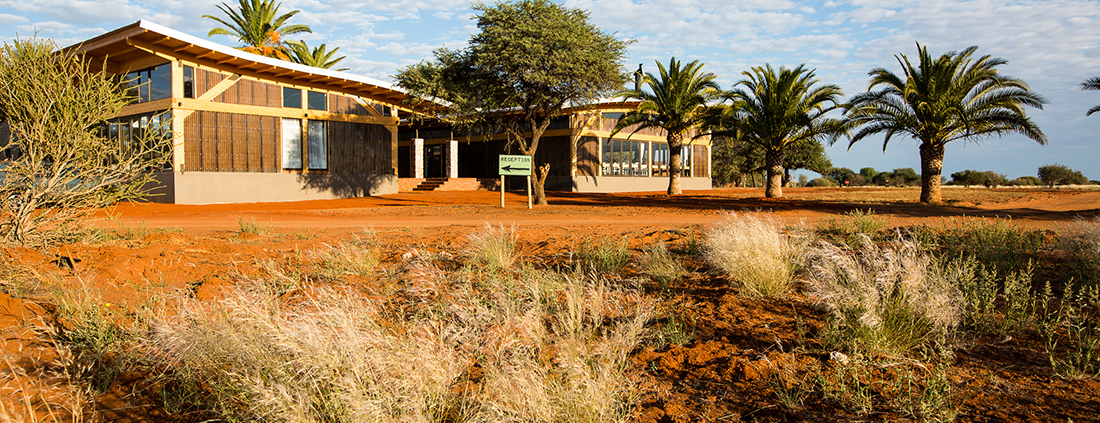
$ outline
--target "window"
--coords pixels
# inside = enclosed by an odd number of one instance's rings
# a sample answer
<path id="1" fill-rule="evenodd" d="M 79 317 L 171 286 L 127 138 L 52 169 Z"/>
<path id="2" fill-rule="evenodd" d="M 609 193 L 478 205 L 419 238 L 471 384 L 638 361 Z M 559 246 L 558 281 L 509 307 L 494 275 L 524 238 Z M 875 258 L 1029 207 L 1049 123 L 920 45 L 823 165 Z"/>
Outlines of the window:
<path id="1" fill-rule="evenodd" d="M 653 146 L 652 174 L 655 176 L 667 176 L 668 172 L 669 154 L 668 145 L 664 143 L 654 143 Z"/>
<path id="2" fill-rule="evenodd" d="M 128 73 L 125 77 L 125 82 L 127 85 L 127 93 L 134 98 L 134 102 L 144 102 L 162 99 L 171 97 L 171 64 L 164 64 Z"/>
<path id="3" fill-rule="evenodd" d="M 131 116 L 113 119 L 105 123 L 102 128 L 103 133 L 106 137 L 116 140 L 125 147 L 134 151 L 145 151 L 144 158 L 148 159 L 157 158 L 163 158 L 162 168 L 171 168 L 171 144 L 162 145 L 160 151 L 151 148 L 157 143 L 171 137 L 171 114 L 166 112 L 158 112 L 148 114 Z"/>
<path id="4" fill-rule="evenodd" d="M 195 98 L 194 91 L 194 68 L 190 66 L 183 66 L 183 98 Z"/>
<path id="5" fill-rule="evenodd" d="M 311 121 L 307 123 L 308 129 L 308 168 L 312 170 L 324 170 L 328 169 L 327 162 L 327 147 L 326 126 L 324 121 Z"/>
<path id="6" fill-rule="evenodd" d="M 282 157 L 283 169 L 302 169 L 302 135 L 301 120 L 282 118 Z"/>
<path id="7" fill-rule="evenodd" d="M 692 166 L 692 152 L 693 147 L 690 145 L 683 145 L 681 152 L 681 162 L 682 172 L 681 176 L 688 177 L 692 176 L 691 170 Z"/>
<path id="8" fill-rule="evenodd" d="M 603 176 L 649 176 L 650 171 L 649 162 L 649 143 L 645 142 L 616 140 L 603 140 Z"/>
<path id="9" fill-rule="evenodd" d="M 302 96 L 301 89 L 290 88 L 285 86 L 283 89 L 283 107 L 290 108 L 302 108 Z"/>
<path id="10" fill-rule="evenodd" d="M 308 91 L 308 99 L 307 97 L 308 108 L 312 110 L 327 110 L 327 98 L 325 93 L 310 91 Z"/>

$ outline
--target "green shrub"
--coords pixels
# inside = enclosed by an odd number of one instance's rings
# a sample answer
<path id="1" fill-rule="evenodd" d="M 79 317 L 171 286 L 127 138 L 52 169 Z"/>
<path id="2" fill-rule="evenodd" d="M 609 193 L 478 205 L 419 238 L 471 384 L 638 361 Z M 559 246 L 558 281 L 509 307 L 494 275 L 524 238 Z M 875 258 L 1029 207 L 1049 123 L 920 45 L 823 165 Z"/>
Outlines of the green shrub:
<path id="1" fill-rule="evenodd" d="M 258 222 L 253 218 L 246 219 L 242 217 L 243 218 L 238 218 L 239 230 L 240 234 L 260 235 L 264 235 L 270 232 L 272 229 L 271 225 L 267 225 Z"/>
<path id="2" fill-rule="evenodd" d="M 609 237 L 605 237 L 593 242 L 587 240 L 583 243 L 578 254 L 578 258 L 589 266 L 602 273 L 615 273 L 622 269 L 629 261 L 631 257 L 631 253 L 628 247 L 628 239 L 625 237 L 618 239 Z"/>
<path id="3" fill-rule="evenodd" d="M 643 248 L 641 262 L 644 273 L 658 283 L 659 287 L 666 287 L 672 282 L 680 279 L 684 272 L 683 268 L 679 261 L 669 253 L 664 242 L 659 242 Z"/>
<path id="4" fill-rule="evenodd" d="M 810 181 L 805 185 L 808 187 L 838 187 L 837 182 L 830 178 L 820 177 L 814 179 Z"/>

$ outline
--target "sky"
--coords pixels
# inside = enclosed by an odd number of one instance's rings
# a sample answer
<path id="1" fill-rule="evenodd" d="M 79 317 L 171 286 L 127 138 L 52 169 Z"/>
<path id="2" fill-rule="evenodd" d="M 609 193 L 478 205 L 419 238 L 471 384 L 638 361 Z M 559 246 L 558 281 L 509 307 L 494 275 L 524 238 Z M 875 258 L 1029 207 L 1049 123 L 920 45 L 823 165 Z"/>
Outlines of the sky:
<path id="1" fill-rule="evenodd" d="M 587 10 L 592 24 L 625 40 L 633 40 L 622 66 L 632 72 L 640 63 L 647 72 L 656 72 L 655 60 L 667 63 L 672 56 L 682 61 L 699 60 L 725 90 L 733 87 L 747 69 L 767 64 L 792 67 L 804 64 L 815 69 L 820 81 L 839 85 L 848 97 L 867 90 L 868 71 L 879 66 L 901 74 L 895 55 L 916 56 L 918 42 L 935 56 L 977 45 L 979 54 L 1007 59 L 1000 72 L 1023 80 L 1050 102 L 1041 110 L 1029 108 L 1028 113 L 1049 138 L 1047 147 L 1019 135 L 947 144 L 943 176 L 966 169 L 992 170 L 1012 178 L 1035 174 L 1040 166 L 1058 163 L 1083 172 L 1089 179 L 1100 180 L 1100 113 L 1086 118 L 1085 111 L 1100 103 L 1100 91 L 1082 91 L 1079 84 L 1100 74 L 1100 0 L 1001 1 L 883 0 L 801 1 L 787 0 L 565 0 L 564 6 Z M 354 73 L 390 82 L 403 67 L 431 58 L 437 48 L 461 49 L 477 30 L 471 3 L 465 0 L 283 0 L 280 11 L 301 10 L 290 22 L 311 25 L 313 33 L 293 37 L 314 46 L 340 47 L 338 54 L 348 56 L 340 65 Z M 35 36 L 54 39 L 59 46 L 67 46 L 143 19 L 203 38 L 217 23 L 201 15 L 224 16 L 215 0 L 0 0 L 0 42 Z M 868 166 L 880 171 L 909 167 L 921 171 L 917 141 L 907 138 L 894 138 L 885 149 L 880 135 L 850 146 L 843 139 L 826 150 L 834 166 L 857 170 Z M 211 41 L 238 47 L 238 41 L 227 36 L 213 36 Z"/>

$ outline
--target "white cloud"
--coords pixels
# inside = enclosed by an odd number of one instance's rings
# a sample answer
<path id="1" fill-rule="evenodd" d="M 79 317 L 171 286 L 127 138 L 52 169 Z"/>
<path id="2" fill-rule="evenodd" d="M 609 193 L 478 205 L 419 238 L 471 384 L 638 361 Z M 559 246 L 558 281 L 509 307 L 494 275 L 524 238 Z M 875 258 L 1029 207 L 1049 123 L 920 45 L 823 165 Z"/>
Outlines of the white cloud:
<path id="1" fill-rule="evenodd" d="M 0 13 L 0 25 L 8 25 L 18 23 L 28 22 L 30 20 L 23 16 L 20 16 Z"/>

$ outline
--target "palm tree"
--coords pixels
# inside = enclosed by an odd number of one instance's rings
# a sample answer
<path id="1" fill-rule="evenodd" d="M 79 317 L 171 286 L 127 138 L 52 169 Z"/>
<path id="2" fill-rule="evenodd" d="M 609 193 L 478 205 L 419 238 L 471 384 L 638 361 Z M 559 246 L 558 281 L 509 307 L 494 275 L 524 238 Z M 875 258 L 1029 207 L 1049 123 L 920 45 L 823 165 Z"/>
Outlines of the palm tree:
<path id="1" fill-rule="evenodd" d="M 611 133 L 612 137 L 627 126 L 637 125 L 632 132 L 648 128 L 660 128 L 666 130 L 666 139 L 669 150 L 669 172 L 670 180 L 667 192 L 670 196 L 681 194 L 680 178 L 682 170 L 681 157 L 684 138 L 690 130 L 698 128 L 704 122 L 709 101 L 717 98 L 720 92 L 713 73 L 701 73 L 702 64 L 693 61 L 683 66 L 675 58 L 671 58 L 667 69 L 658 61 L 659 78 L 648 71 L 643 79 L 644 84 L 649 88 L 649 92 L 637 89 L 625 90 L 621 94 L 625 101 L 632 99 L 641 100 L 641 104 L 634 110 L 626 114 L 620 119 Z"/>
<path id="2" fill-rule="evenodd" d="M 716 133 L 754 145 L 764 151 L 764 161 L 767 174 L 766 197 L 773 198 L 782 197 L 785 158 L 791 149 L 810 149 L 826 138 L 833 139 L 844 132 L 844 124 L 840 119 L 828 118 L 826 114 L 840 107 L 839 99 L 843 94 L 840 88 L 834 84 L 819 85 L 813 70 L 801 65 L 793 69 L 782 67 L 777 71 L 769 65 L 741 73 L 746 77 L 737 83 L 734 89 L 724 95 L 733 103 L 722 110 L 717 124 L 719 128 Z"/>
<path id="3" fill-rule="evenodd" d="M 300 11 L 295 10 L 278 16 L 280 4 L 276 4 L 274 0 L 239 0 L 239 8 L 235 10 L 225 3 L 217 7 L 230 17 L 232 24 L 210 14 L 201 17 L 212 19 L 225 26 L 212 29 L 208 32 L 208 37 L 215 35 L 227 35 L 236 37 L 246 45 L 239 49 L 252 53 L 288 60 L 282 40 L 283 36 L 300 33 L 311 33 L 309 26 L 300 24 L 287 25 L 286 21 Z"/>
<path id="4" fill-rule="evenodd" d="M 291 41 L 287 43 L 287 49 L 290 54 L 290 60 L 297 63 L 309 66 L 330 69 L 338 63 L 346 58 L 345 55 L 335 59 L 331 58 L 339 48 L 339 46 L 330 51 L 326 51 L 326 45 L 322 43 L 319 47 L 315 47 L 311 50 L 303 39 L 302 41 Z M 349 70 L 349 68 L 341 68 L 336 71 L 344 71 Z"/>
<path id="5" fill-rule="evenodd" d="M 1081 84 L 1081 88 L 1084 90 L 1100 90 L 1100 77 L 1094 77 Z M 1091 116 L 1093 113 L 1100 112 L 1100 104 L 1087 111 L 1086 116 Z"/>
<path id="6" fill-rule="evenodd" d="M 906 134 L 920 142 L 922 189 L 920 199 L 921 203 L 941 203 L 940 185 L 945 144 L 957 140 L 976 142 L 985 137 L 1020 133 L 1045 146 L 1048 138 L 1025 113 L 1024 105 L 1041 109 L 1046 99 L 1032 91 L 1024 81 L 998 73 L 997 67 L 1008 62 L 1004 59 L 987 56 L 973 58 L 977 45 L 958 52 L 950 52 L 934 59 L 918 42 L 919 64 L 915 67 L 904 54 L 894 55 L 905 73 L 899 76 L 883 68 L 871 69 L 868 91 L 854 97 L 847 106 L 846 116 L 852 126 L 861 128 L 850 139 L 849 146 L 873 134 L 885 133 L 884 149 L 894 135 Z"/>

